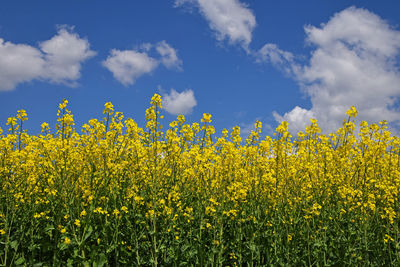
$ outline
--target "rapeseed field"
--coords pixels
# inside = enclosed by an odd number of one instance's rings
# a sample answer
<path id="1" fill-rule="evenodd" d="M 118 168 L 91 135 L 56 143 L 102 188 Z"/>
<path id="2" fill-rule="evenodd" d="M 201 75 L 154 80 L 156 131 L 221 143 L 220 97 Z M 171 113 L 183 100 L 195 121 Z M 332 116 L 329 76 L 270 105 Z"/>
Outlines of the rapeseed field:
<path id="1" fill-rule="evenodd" d="M 353 106 L 344 116 L 343 127 L 328 135 L 322 134 L 316 120 L 311 120 L 310 125 L 296 136 L 289 134 L 287 122 L 282 122 L 273 136 L 262 136 L 262 123 L 257 121 L 248 139 L 242 140 L 239 126 L 216 135 L 210 114 L 205 114 L 199 123 L 186 124 L 182 114 L 166 128 L 162 127 L 162 98 L 155 94 L 146 113 L 146 127 L 141 129 L 133 119 L 124 119 L 122 112 L 115 112 L 112 103 L 105 103 L 103 120 L 91 119 L 79 131 L 75 129 L 73 116 L 68 109 L 66 100 L 59 105 L 56 129 L 43 122 L 41 135 L 28 135 L 24 129 L 27 113 L 20 109 L 16 116 L 7 120 L 7 130 L 0 132 L 0 265 L 5 266 L 17 265 L 28 266 L 176 266 L 180 265 L 213 266 L 269 266 L 273 265 L 312 266 L 400 265 L 399 203 L 400 169 L 400 139 L 389 132 L 385 123 L 355 125 L 356 110 Z"/>

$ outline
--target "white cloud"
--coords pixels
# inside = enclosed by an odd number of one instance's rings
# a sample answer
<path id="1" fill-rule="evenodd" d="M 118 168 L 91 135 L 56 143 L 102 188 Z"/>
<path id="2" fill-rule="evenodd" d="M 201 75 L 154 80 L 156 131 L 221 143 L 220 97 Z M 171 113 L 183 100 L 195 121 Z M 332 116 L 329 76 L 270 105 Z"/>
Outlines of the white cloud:
<path id="1" fill-rule="evenodd" d="M 252 11 L 243 3 L 238 0 L 175 0 L 175 7 L 180 6 L 186 3 L 197 6 L 201 13 L 207 20 L 211 29 L 215 31 L 217 40 L 221 41 L 227 39 L 232 43 L 240 43 L 246 50 L 252 39 L 252 32 L 256 25 L 256 20 Z"/>
<path id="2" fill-rule="evenodd" d="M 183 5 L 188 3 L 195 4 L 195 2 L 198 0 L 175 0 L 174 5 L 175 8 L 180 7 Z"/>
<path id="3" fill-rule="evenodd" d="M 1 91 L 14 89 L 19 83 L 31 81 L 32 80 L 41 77 L 45 63 L 41 51 L 31 46 L 23 44 L 14 44 L 10 42 L 6 42 L 2 39 L 0 39 L 0 89 Z"/>
<path id="4" fill-rule="evenodd" d="M 289 123 L 291 131 L 296 132 L 304 129 L 304 125 L 309 124 L 309 117 L 316 117 L 320 125 L 325 132 L 330 132 L 341 126 L 342 121 L 346 116 L 345 112 L 353 104 L 359 111 L 359 121 L 377 122 L 384 119 L 393 123 L 398 123 L 400 118 L 400 109 L 393 106 L 400 95 L 400 73 L 396 61 L 400 54 L 400 31 L 393 28 L 385 21 L 376 15 L 364 9 L 350 7 L 336 14 L 325 24 L 319 27 L 311 26 L 306 26 L 307 43 L 315 48 L 312 52 L 308 64 L 302 65 L 295 63 L 291 55 L 269 44 L 265 58 L 261 57 L 263 53 L 259 51 L 259 60 L 266 60 L 277 66 L 286 68 L 298 82 L 305 94 L 310 97 L 312 108 L 308 110 L 297 107 L 281 116 L 277 114 L 274 115 L 277 120 L 286 119 Z"/>
<path id="5" fill-rule="evenodd" d="M 76 85 L 76 80 L 80 78 L 80 74 L 81 64 L 89 58 L 95 55 L 94 51 L 90 50 L 90 43 L 85 39 L 81 38 L 69 28 L 61 27 L 53 38 L 47 41 L 40 43 L 39 49 L 26 44 L 15 44 L 11 42 L 5 42 L 0 38 L 0 91 L 11 90 L 21 83 L 36 80 L 48 81 L 54 83 L 61 83 L 69 85 Z"/>
<path id="6" fill-rule="evenodd" d="M 292 53 L 285 51 L 281 50 L 276 44 L 266 43 L 260 50 L 252 53 L 256 56 L 256 61 L 260 63 L 264 61 L 271 62 L 272 64 L 286 73 L 292 75 L 298 71 L 298 67 L 294 61 L 294 57 Z"/>
<path id="7" fill-rule="evenodd" d="M 190 114 L 195 106 L 197 105 L 197 102 L 195 98 L 193 90 L 189 89 L 184 91 L 180 93 L 173 89 L 171 89 L 170 94 L 163 94 L 162 103 L 164 109 L 169 113 L 175 115 L 183 115 Z"/>
<path id="8" fill-rule="evenodd" d="M 103 66 L 113 73 L 114 78 L 120 82 L 125 86 L 133 85 L 139 77 L 143 76 L 143 75 L 152 73 L 161 63 L 168 69 L 173 69 L 182 70 L 182 60 L 179 59 L 177 55 L 177 51 L 167 43 L 165 41 L 161 41 L 155 45 L 155 46 L 149 43 L 145 43 L 138 47 L 140 49 L 122 50 L 112 49 L 107 59 L 102 62 Z M 160 58 L 156 58 L 149 55 L 150 51 L 154 48 L 160 56 Z"/>
<path id="9" fill-rule="evenodd" d="M 125 86 L 132 85 L 135 83 L 136 79 L 145 74 L 151 73 L 158 65 L 158 61 L 153 58 L 149 57 L 146 53 L 142 52 L 143 53 L 132 50 L 127 50 L 121 51 L 116 49 L 112 49 L 110 54 L 105 61 L 102 62 L 103 66 L 113 73 L 114 78 L 121 82 Z"/>
<path id="10" fill-rule="evenodd" d="M 161 57 L 160 61 L 165 67 L 169 69 L 173 69 L 174 68 L 178 70 L 182 70 L 182 60 L 179 59 L 177 55 L 177 51 L 172 47 L 164 41 L 157 43 L 156 48 L 157 52 L 159 53 Z"/>
<path id="11" fill-rule="evenodd" d="M 61 28 L 56 36 L 55 36 L 49 40 L 40 43 L 40 48 L 44 53 L 44 58 L 46 62 L 43 77 L 44 77 L 55 83 L 70 83 L 75 84 L 75 81 L 80 78 L 81 62 L 83 62 L 96 54 L 94 51 L 90 50 L 90 45 L 88 40 L 80 38 L 77 34 L 70 31 L 65 28 Z"/>
<path id="12" fill-rule="evenodd" d="M 294 109 L 289 112 L 286 113 L 282 116 L 277 113 L 278 112 L 273 112 L 273 115 L 276 121 L 280 122 L 285 121 L 289 122 L 290 129 L 293 130 L 293 128 L 296 132 L 300 130 L 305 130 L 306 126 L 310 124 L 310 120 L 311 118 L 315 118 L 316 116 L 312 110 L 303 109 L 303 108 L 296 106 Z"/>

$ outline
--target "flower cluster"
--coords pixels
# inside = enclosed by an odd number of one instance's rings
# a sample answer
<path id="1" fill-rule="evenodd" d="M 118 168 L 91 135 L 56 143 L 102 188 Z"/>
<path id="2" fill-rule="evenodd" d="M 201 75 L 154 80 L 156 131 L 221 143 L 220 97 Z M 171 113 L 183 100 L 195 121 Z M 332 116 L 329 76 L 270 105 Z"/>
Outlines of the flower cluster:
<path id="1" fill-rule="evenodd" d="M 25 110 L 19 110 L 16 117 L 8 118 L 8 134 L 0 133 L 0 265 L 11 265 L 43 263 L 59 265 L 66 262 L 75 265 L 99 264 L 162 265 L 184 262 L 196 265 L 242 265 L 251 263 L 255 265 L 331 265 L 398 265 L 400 252 L 399 218 L 400 214 L 400 139 L 389 132 L 384 121 L 378 124 L 361 123 L 357 133 L 354 120 L 358 111 L 352 106 L 347 113 L 348 118 L 337 132 L 326 135 L 322 134 L 317 121 L 313 119 L 308 127 L 295 138 L 289 133 L 287 121 L 278 126 L 274 136 L 262 138 L 262 123 L 257 121 L 249 136 L 243 142 L 238 125 L 230 131 L 224 129 L 220 137 L 216 136 L 210 114 L 204 113 L 200 123 L 186 124 L 182 114 L 164 131 L 161 122 L 162 101 L 160 95 L 154 95 L 146 112 L 146 127 L 142 128 L 131 118 L 124 119 L 122 112 L 115 112 L 112 104 L 106 102 L 102 120 L 92 119 L 77 132 L 66 99 L 59 106 L 57 125 L 53 133 L 48 123 L 43 123 L 41 134 L 33 136 L 27 134 L 22 125 L 28 118 Z"/>

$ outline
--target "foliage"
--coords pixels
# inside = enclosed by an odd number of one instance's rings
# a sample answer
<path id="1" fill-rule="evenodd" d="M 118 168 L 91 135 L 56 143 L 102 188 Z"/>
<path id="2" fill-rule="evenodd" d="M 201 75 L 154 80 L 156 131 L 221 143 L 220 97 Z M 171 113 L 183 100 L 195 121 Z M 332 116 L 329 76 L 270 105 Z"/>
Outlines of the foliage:
<path id="1" fill-rule="evenodd" d="M 178 116 L 164 132 L 160 123 L 161 96 L 155 94 L 146 113 L 147 126 L 143 130 L 131 119 L 124 119 L 123 114 L 115 111 L 112 103 L 106 103 L 102 120 L 93 119 L 83 126 L 82 133 L 76 132 L 72 113 L 67 109 L 67 100 L 60 104 L 56 131 L 52 134 L 48 123 L 42 123 L 42 134 L 29 136 L 23 128 L 23 123 L 27 118 L 26 112 L 20 109 L 16 117 L 8 119 L 9 133 L 0 135 L 0 262 L 3 266 L 18 265 L 40 266 L 57 265 L 89 266 L 120 265 L 201 265 L 212 264 L 217 266 L 270 265 L 400 265 L 399 204 L 400 164 L 400 140 L 389 133 L 384 122 L 377 124 L 362 122 L 356 134 L 354 121 L 357 111 L 352 107 L 348 112 L 349 118 L 335 134 L 323 135 L 315 120 L 294 139 L 289 133 L 287 122 L 283 122 L 276 130 L 275 137 L 260 138 L 262 126 L 259 121 L 248 138 L 242 142 L 239 127 L 234 127 L 230 133 L 225 129 L 217 139 L 209 114 L 205 114 L 200 123 L 186 124 L 184 116 Z"/>

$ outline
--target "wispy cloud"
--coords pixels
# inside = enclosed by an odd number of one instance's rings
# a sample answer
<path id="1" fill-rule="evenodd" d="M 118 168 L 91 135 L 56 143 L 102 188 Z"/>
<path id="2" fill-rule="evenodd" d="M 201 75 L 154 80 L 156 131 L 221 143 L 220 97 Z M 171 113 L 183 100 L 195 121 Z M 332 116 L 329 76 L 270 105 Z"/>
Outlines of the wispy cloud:
<path id="1" fill-rule="evenodd" d="M 177 51 L 167 43 L 163 41 L 157 44 L 155 48 L 160 55 L 161 57 L 160 61 L 165 67 L 169 69 L 173 69 L 182 70 L 182 60 L 179 59 L 177 55 Z"/>
<path id="2" fill-rule="evenodd" d="M 226 39 L 232 44 L 239 44 L 247 50 L 252 38 L 252 32 L 256 25 L 256 21 L 255 16 L 251 10 L 243 3 L 238 0 L 175 0 L 175 8 L 186 4 L 196 6 L 205 19 L 207 20 L 211 29 L 215 32 L 217 40 L 222 41 Z"/>
<path id="3" fill-rule="evenodd" d="M 299 70 L 299 66 L 295 63 L 295 59 L 293 54 L 289 52 L 282 50 L 275 44 L 267 43 L 262 48 L 257 51 L 252 51 L 253 55 L 255 56 L 258 63 L 265 62 L 269 62 L 282 71 L 287 74 L 291 76 L 296 75 Z"/>
<path id="4" fill-rule="evenodd" d="M 74 32 L 72 27 L 63 26 L 58 28 L 58 33 L 49 40 L 40 43 L 38 48 L 25 44 L 15 44 L 11 42 L 6 42 L 0 38 L 0 91 L 13 90 L 18 84 L 35 80 L 40 80 L 58 84 L 65 84 L 71 86 L 77 86 L 77 81 L 81 75 L 81 67 L 82 63 L 91 57 L 93 57 L 96 53 L 90 49 L 90 44 L 87 39 L 79 37 L 79 35 Z"/>

